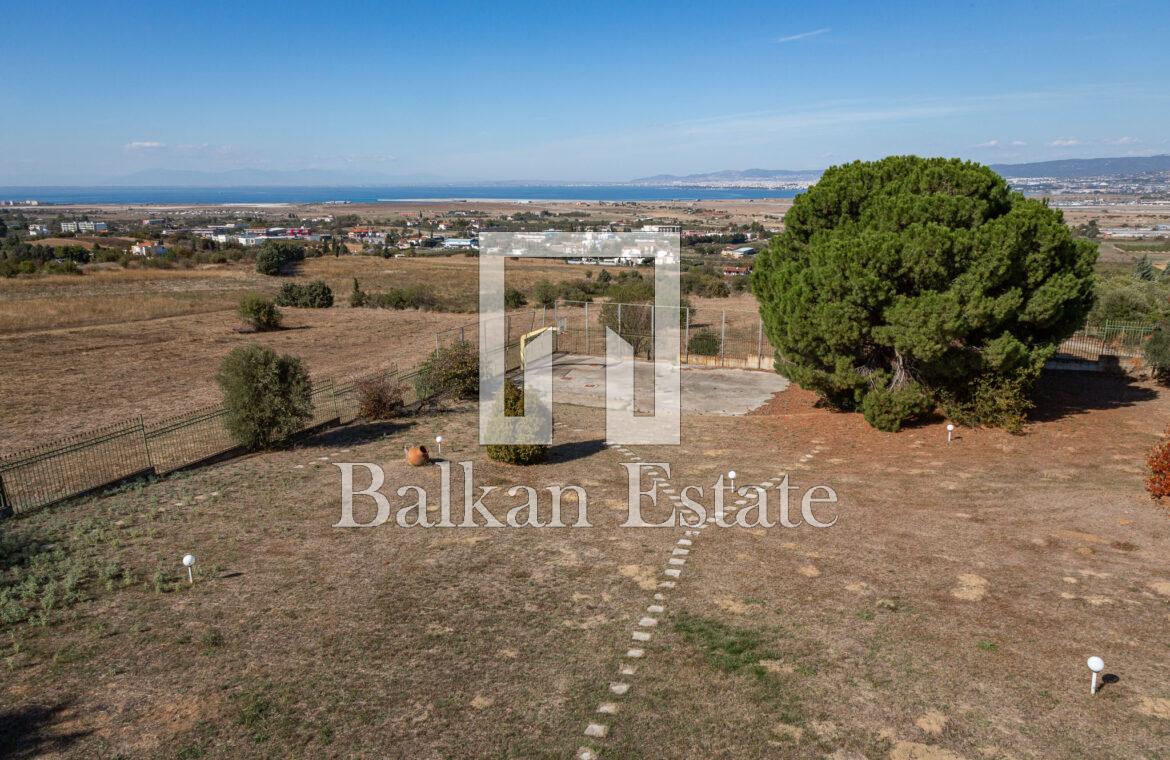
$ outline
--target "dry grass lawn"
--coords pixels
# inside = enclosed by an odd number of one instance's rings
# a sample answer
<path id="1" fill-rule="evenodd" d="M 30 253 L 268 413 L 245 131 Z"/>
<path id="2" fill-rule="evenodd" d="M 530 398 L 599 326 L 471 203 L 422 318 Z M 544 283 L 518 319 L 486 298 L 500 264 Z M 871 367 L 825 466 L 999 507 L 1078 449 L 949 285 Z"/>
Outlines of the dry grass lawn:
<path id="1" fill-rule="evenodd" d="M 859 417 L 818 410 L 807 393 L 793 389 L 748 418 L 688 417 L 681 447 L 601 448 L 602 411 L 559 404 L 553 462 L 523 470 L 486 461 L 475 442 L 473 408 L 333 431 L 284 451 L 252 456 L 106 497 L 35 513 L 6 525 L 5 553 L 43 571 L 29 609 L 43 610 L 47 578 L 57 578 L 48 614 L 4 628 L 3 749 L 18 757 L 568 757 L 587 745 L 606 758 L 885 758 L 1160 757 L 1170 745 L 1170 617 L 1170 514 L 1143 494 L 1141 461 L 1170 409 L 1161 387 L 1068 374 L 1047 383 L 1036 420 L 1022 436 L 964 429 L 949 448 L 940 422 L 890 435 L 870 430 Z M 407 482 L 437 488 L 438 470 L 401 464 L 402 446 L 444 435 L 444 455 L 474 461 L 478 485 L 577 483 L 589 488 L 592 530 L 331 528 L 339 514 L 337 460 L 385 463 L 388 493 Z M 732 466 L 743 486 L 790 474 L 796 486 L 830 485 L 840 496 L 832 528 L 705 528 L 679 556 L 681 529 L 625 529 L 624 463 L 631 457 L 672 463 L 671 486 L 705 485 Z M 1089 697 L 1086 657 L 1102 655 L 1111 678 L 1098 696 Z M 179 557 L 189 550 L 200 556 L 194 587 L 180 577 Z M 498 515 L 517 502 L 498 491 L 484 502 Z M 661 586 L 667 567 L 682 569 L 675 588 Z M 609 728 L 605 739 L 582 735 L 594 721 Z M 646 650 L 637 661 L 623 656 L 632 645 Z M 616 715 L 597 715 L 601 703 L 617 705 Z M 644 644 L 630 640 L 635 629 L 652 634 Z M 611 694 L 610 683 L 628 683 L 626 694 Z"/>

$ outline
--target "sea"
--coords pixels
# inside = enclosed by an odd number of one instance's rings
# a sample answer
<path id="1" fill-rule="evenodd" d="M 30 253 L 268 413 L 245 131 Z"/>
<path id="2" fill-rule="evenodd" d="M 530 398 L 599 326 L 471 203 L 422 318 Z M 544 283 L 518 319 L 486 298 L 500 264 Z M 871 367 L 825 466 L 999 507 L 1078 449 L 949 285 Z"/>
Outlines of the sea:
<path id="1" fill-rule="evenodd" d="M 620 202 L 648 201 L 744 200 L 793 197 L 800 191 L 791 189 L 580 184 L 576 185 L 508 185 L 442 185 L 303 187 L 290 186 L 234 187 L 0 187 L 0 202 L 33 200 L 46 204 L 178 205 L 184 204 L 229 205 L 336 203 L 374 203 L 379 202 L 487 200 L 516 201 L 597 201 Z"/>

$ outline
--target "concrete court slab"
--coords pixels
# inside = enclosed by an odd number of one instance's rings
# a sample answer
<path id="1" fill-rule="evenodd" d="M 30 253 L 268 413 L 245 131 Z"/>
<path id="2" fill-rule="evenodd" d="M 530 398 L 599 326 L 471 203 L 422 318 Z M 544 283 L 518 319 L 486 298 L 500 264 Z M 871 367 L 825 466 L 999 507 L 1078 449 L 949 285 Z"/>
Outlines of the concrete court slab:
<path id="1" fill-rule="evenodd" d="M 790 381 L 771 371 L 694 367 L 683 365 L 681 376 L 682 406 L 684 413 L 729 416 L 741 416 L 761 406 L 776 393 L 786 390 Z M 605 404 L 605 360 L 601 357 L 565 354 L 554 357 L 553 366 L 554 384 L 553 389 L 554 401 L 603 408 Z M 635 364 L 635 407 L 638 412 L 651 413 L 653 409 L 653 363 L 639 359 Z"/>

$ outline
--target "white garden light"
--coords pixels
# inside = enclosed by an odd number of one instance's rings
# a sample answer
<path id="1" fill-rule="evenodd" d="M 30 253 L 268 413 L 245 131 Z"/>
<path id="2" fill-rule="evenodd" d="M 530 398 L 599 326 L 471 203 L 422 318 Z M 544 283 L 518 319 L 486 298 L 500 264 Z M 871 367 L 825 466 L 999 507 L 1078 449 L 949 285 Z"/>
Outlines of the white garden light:
<path id="1" fill-rule="evenodd" d="M 1098 674 L 1103 670 L 1105 666 L 1102 658 L 1097 656 L 1092 656 L 1087 660 L 1087 665 L 1092 672 L 1091 690 L 1091 694 L 1095 694 L 1098 689 Z"/>
<path id="2" fill-rule="evenodd" d="M 947 436 L 947 443 L 949 444 L 952 442 L 953 432 L 955 428 L 954 424 L 950 423 L 946 424 Z"/>
<path id="3" fill-rule="evenodd" d="M 736 471 L 732 470 L 728 472 L 728 477 L 731 482 L 731 490 L 735 493 L 735 480 L 737 475 Z"/>
<path id="4" fill-rule="evenodd" d="M 186 554 L 182 559 L 182 563 L 188 571 L 189 579 L 189 583 L 193 583 L 193 569 L 192 569 L 196 562 L 195 556 L 191 554 Z"/>
<path id="5" fill-rule="evenodd" d="M 437 447 L 437 454 L 441 455 L 441 449 L 443 438 L 440 434 L 435 439 Z"/>

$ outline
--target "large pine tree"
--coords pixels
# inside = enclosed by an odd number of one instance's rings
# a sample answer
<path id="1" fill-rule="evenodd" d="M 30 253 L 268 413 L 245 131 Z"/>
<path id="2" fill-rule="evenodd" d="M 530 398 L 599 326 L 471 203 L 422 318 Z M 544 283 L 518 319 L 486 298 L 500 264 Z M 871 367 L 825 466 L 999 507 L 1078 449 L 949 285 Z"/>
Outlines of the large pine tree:
<path id="1" fill-rule="evenodd" d="M 941 403 L 947 413 L 965 422 L 1017 426 L 1028 404 L 1026 395 L 1060 341 L 1079 328 L 1091 306 L 1096 245 L 1073 237 L 1059 212 L 1010 190 L 1005 180 L 986 167 L 962 160 L 905 156 L 830 168 L 810 191 L 798 196 L 785 219 L 786 228 L 760 256 L 752 278 L 768 336 L 776 350 L 776 369 L 841 408 L 862 410 L 872 425 L 890 431 Z"/>

